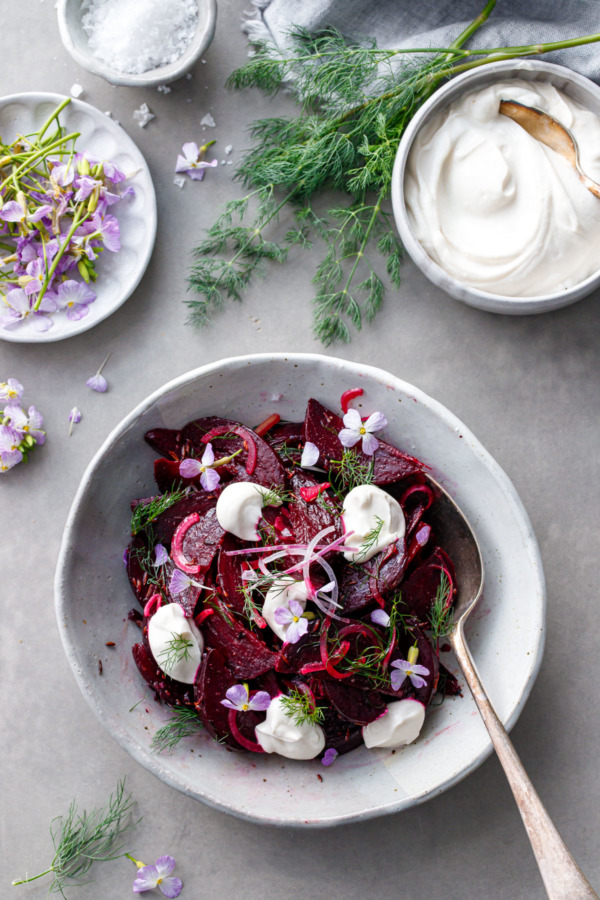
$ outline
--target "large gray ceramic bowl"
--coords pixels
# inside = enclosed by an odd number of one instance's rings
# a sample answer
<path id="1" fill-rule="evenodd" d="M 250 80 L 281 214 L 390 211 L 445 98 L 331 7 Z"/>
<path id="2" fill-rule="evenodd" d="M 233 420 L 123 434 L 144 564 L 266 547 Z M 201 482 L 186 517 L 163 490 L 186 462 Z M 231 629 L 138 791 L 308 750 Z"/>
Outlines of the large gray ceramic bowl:
<path id="1" fill-rule="evenodd" d="M 198 22 L 193 39 L 182 55 L 173 63 L 138 74 L 123 73 L 109 66 L 96 57 L 90 49 L 87 36 L 82 26 L 82 10 L 83 0 L 58 0 L 57 13 L 60 37 L 65 48 L 77 63 L 95 75 L 99 75 L 112 84 L 126 86 L 150 87 L 171 82 L 181 77 L 189 71 L 209 46 L 215 34 L 217 11 L 217 0 L 197 0 L 198 8 Z"/>
<path id="2" fill-rule="evenodd" d="M 130 538 L 130 499 L 155 493 L 152 471 L 155 454 L 144 442 L 144 432 L 153 427 L 179 427 L 195 417 L 217 414 L 254 425 L 276 410 L 285 419 L 301 421 L 310 396 L 337 410 L 342 392 L 357 385 L 363 388 L 362 411 L 383 410 L 389 421 L 386 437 L 423 460 L 463 507 L 477 533 L 486 568 L 486 592 L 471 620 L 469 646 L 500 717 L 509 727 L 514 724 L 529 693 L 541 661 L 545 605 L 543 576 L 537 545 L 526 514 L 511 482 L 468 429 L 440 404 L 412 386 L 379 369 L 313 354 L 268 354 L 229 359 L 197 369 L 168 384 L 145 400 L 112 432 L 89 465 L 73 503 L 64 534 L 56 576 L 56 608 L 60 635 L 80 688 L 103 725 L 134 758 L 169 785 L 220 809 L 263 824 L 303 826 L 328 826 L 394 812 L 435 796 L 470 773 L 492 751 L 489 739 L 468 692 L 429 710 L 419 741 L 399 751 L 356 749 L 326 769 L 317 761 L 299 762 L 275 756 L 229 752 L 205 735 L 182 741 L 172 754 L 155 755 L 149 748 L 153 734 L 168 717 L 168 710 L 156 703 L 133 663 L 131 647 L 140 635 L 126 613 L 136 605 L 123 564 L 123 552 Z M 117 642 L 112 650 L 105 647 L 106 640 Z M 457 671 L 451 656 L 447 666 Z M 104 665 L 100 678 L 98 660 Z"/>
<path id="3" fill-rule="evenodd" d="M 564 67 L 537 60 L 522 59 L 492 63 L 461 74 L 436 91 L 423 105 L 412 119 L 401 140 L 396 157 L 391 187 L 394 216 L 401 240 L 412 259 L 430 281 L 453 297 L 469 305 L 491 312 L 519 315 L 539 313 L 554 310 L 573 303 L 594 291 L 600 284 L 600 259 L 598 270 L 583 281 L 568 289 L 534 297 L 510 297 L 483 291 L 462 283 L 450 275 L 429 256 L 414 234 L 406 204 L 403 189 L 408 159 L 416 136 L 423 127 L 463 94 L 512 77 L 527 81 L 542 81 L 550 83 L 583 106 L 600 115 L 600 87 L 588 79 Z"/>

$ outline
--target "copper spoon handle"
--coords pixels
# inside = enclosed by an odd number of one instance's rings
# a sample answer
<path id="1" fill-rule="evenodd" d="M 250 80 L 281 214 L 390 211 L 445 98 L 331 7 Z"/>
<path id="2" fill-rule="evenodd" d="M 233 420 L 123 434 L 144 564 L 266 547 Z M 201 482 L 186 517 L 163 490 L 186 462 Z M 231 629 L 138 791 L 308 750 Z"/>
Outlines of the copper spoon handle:
<path id="1" fill-rule="evenodd" d="M 552 900 L 599 900 L 597 896 L 570 853 L 537 794 L 506 732 L 491 704 L 480 679 L 466 643 L 461 621 L 455 628 L 450 638 L 456 657 L 476 703 L 512 790 L 536 858 L 548 897 Z"/>

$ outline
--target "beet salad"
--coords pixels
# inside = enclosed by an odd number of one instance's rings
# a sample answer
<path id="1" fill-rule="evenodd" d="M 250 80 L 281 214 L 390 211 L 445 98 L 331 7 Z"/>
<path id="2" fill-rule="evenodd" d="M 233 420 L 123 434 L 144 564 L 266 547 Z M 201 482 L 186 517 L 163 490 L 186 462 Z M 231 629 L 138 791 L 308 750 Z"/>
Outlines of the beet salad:
<path id="1" fill-rule="evenodd" d="M 202 728 L 227 748 L 304 760 L 319 758 L 326 765 L 360 745 L 394 749 L 416 740 L 433 697 L 460 693 L 458 683 L 439 661 L 440 641 L 450 629 L 456 588 L 454 567 L 427 518 L 435 496 L 423 463 L 383 440 L 387 419 L 381 410 L 362 415 L 362 389 L 352 389 L 342 395 L 340 415 L 310 398 L 303 422 L 282 422 L 276 413 L 254 428 L 217 416 L 196 419 L 180 430 L 154 429 L 145 439 L 160 456 L 153 465 L 158 494 L 132 501 L 132 538 L 125 555 L 130 583 L 141 608 L 129 614 L 141 629 L 141 640 L 132 647 L 135 664 L 158 700 L 172 708 L 170 720 L 154 735 L 153 749 L 165 750 Z"/>

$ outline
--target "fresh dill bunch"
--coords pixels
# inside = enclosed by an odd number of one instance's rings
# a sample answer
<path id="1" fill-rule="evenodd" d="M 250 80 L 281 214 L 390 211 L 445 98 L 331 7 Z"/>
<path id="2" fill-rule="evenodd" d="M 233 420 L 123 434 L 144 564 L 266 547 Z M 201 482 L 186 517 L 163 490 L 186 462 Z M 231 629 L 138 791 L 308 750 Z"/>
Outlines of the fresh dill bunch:
<path id="1" fill-rule="evenodd" d="M 134 536 L 147 527 L 155 519 L 161 514 L 187 495 L 189 489 L 185 488 L 179 490 L 168 492 L 158 497 L 154 498 L 147 504 L 139 503 L 132 512 L 131 523 L 131 533 Z"/>
<path id="2" fill-rule="evenodd" d="M 309 693 L 296 688 L 292 688 L 287 695 L 281 696 L 281 704 L 284 709 L 286 716 L 292 718 L 295 724 L 299 727 L 307 723 L 314 725 L 322 723 L 324 719 L 324 708 L 315 704 L 313 696 Z"/>
<path id="3" fill-rule="evenodd" d="M 196 735 L 202 728 L 202 724 L 195 709 L 188 707 L 173 707 L 171 717 L 167 723 L 157 730 L 153 737 L 151 744 L 151 750 L 160 753 L 166 750 L 171 751 L 184 738 Z"/>
<path id="4" fill-rule="evenodd" d="M 186 300 L 192 322 L 204 325 L 228 298 L 240 301 L 244 290 L 266 260 L 284 263 L 292 246 L 311 248 L 316 239 L 324 245 L 324 252 L 315 272 L 314 333 L 325 345 L 350 339 L 352 329 L 372 320 L 384 302 L 385 276 L 396 289 L 400 283 L 402 247 L 391 228 L 389 202 L 392 174 L 398 143 L 416 111 L 441 83 L 454 75 L 496 60 L 534 55 L 600 40 L 600 34 L 552 43 L 492 49 L 464 49 L 464 45 L 487 20 L 496 3 L 489 0 L 482 11 L 446 48 L 381 49 L 372 41 L 349 43 L 332 27 L 314 35 L 301 28 L 292 29 L 284 51 L 269 43 L 259 43 L 252 58 L 229 77 L 228 86 L 237 89 L 258 88 L 270 96 L 284 89 L 298 102 L 299 114 L 259 119 L 249 127 L 254 146 L 245 153 L 235 175 L 248 191 L 244 196 L 229 203 L 197 248 L 189 285 L 203 298 Z M 344 197 L 321 216 L 312 203 L 331 189 Z M 288 206 L 295 216 L 294 227 L 275 228 Z"/>
<path id="5" fill-rule="evenodd" d="M 376 544 L 381 534 L 382 529 L 384 525 L 384 521 L 379 516 L 375 516 L 375 526 L 366 534 L 364 539 L 360 546 L 359 552 L 355 557 L 355 561 L 359 561 L 364 560 L 368 553 Z"/>
<path id="6" fill-rule="evenodd" d="M 374 465 L 372 461 L 368 464 L 362 463 L 355 449 L 345 447 L 341 460 L 331 460 L 331 467 L 328 475 L 328 479 L 336 496 L 341 499 L 354 488 L 360 485 L 373 483 L 374 474 Z"/>
<path id="7" fill-rule="evenodd" d="M 281 487 L 273 486 L 269 488 L 258 487 L 257 488 L 263 499 L 263 506 L 271 506 L 276 507 L 294 500 L 294 495 L 290 492 Z"/>
<path id="8" fill-rule="evenodd" d="M 429 615 L 429 627 L 431 631 L 433 640 L 438 641 L 449 634 L 453 626 L 453 609 L 449 602 L 450 598 L 451 584 L 444 570 L 442 570 L 440 580 L 432 606 Z"/>
<path id="9" fill-rule="evenodd" d="M 116 790 L 104 807 L 90 811 L 79 812 L 76 801 L 72 801 L 66 816 L 60 816 L 52 821 L 50 829 L 55 852 L 51 865 L 44 871 L 37 875 L 13 881 L 13 885 L 25 884 L 51 874 L 53 878 L 48 893 L 58 893 L 65 898 L 64 889 L 67 883 L 80 884 L 86 883 L 85 878 L 94 862 L 114 860 L 124 856 L 122 836 L 136 823 L 131 821 L 130 814 L 134 803 L 131 794 L 125 795 L 125 779 L 118 782 Z"/>
<path id="10" fill-rule="evenodd" d="M 187 661 L 190 656 L 190 651 L 194 646 L 194 641 L 183 634 L 171 632 L 172 638 L 168 641 L 163 649 L 159 654 L 161 661 L 161 666 L 166 673 L 170 674 L 175 666 L 182 661 Z"/>

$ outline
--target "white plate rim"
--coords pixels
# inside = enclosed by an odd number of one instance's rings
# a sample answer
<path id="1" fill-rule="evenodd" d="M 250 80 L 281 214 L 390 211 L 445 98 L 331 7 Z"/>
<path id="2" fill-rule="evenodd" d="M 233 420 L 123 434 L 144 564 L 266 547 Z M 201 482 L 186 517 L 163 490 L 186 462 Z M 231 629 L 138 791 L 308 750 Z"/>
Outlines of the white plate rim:
<path id="1" fill-rule="evenodd" d="M 240 368 L 251 364 L 271 361 L 328 363 L 345 368 L 354 378 L 363 376 L 378 379 L 393 384 L 394 389 L 410 395 L 429 409 L 447 425 L 458 430 L 504 493 L 513 513 L 521 521 L 537 583 L 537 641 L 532 651 L 528 676 L 520 696 L 510 715 L 502 719 L 504 727 L 510 731 L 518 719 L 534 684 L 541 665 L 545 642 L 546 594 L 541 556 L 529 517 L 514 486 L 504 471 L 476 437 L 459 419 L 442 404 L 415 386 L 377 367 L 314 353 L 291 353 L 279 352 L 228 357 L 197 368 L 170 381 L 144 399 L 112 430 L 90 462 L 82 478 L 69 512 L 59 552 L 54 583 L 56 616 L 63 647 L 81 691 L 103 726 L 138 763 L 173 788 L 214 808 L 253 823 L 282 827 L 322 828 L 362 821 L 413 807 L 440 794 L 460 782 L 481 765 L 494 751 L 489 737 L 481 751 L 468 765 L 451 775 L 433 789 L 419 796 L 410 796 L 381 807 L 374 807 L 357 813 L 325 816 L 319 819 L 302 820 L 297 817 L 285 818 L 253 813 L 227 804 L 207 792 L 197 793 L 160 766 L 160 760 L 127 734 L 96 695 L 94 683 L 80 665 L 76 644 L 70 639 L 63 574 L 66 570 L 80 502 L 85 497 L 97 464 L 126 431 L 154 404 L 164 396 L 204 376 L 216 374 L 226 366 L 235 365 Z"/>
<path id="2" fill-rule="evenodd" d="M 3 107 L 12 103 L 30 104 L 45 102 L 54 103 L 57 107 L 64 99 L 71 99 L 70 108 L 87 113 L 97 122 L 107 128 L 127 150 L 133 156 L 139 160 L 139 167 L 146 171 L 148 179 L 149 204 L 146 212 L 149 229 L 144 253 L 133 276 L 119 295 L 118 300 L 111 305 L 97 318 L 90 322 L 88 316 L 73 323 L 73 327 L 66 333 L 56 333 L 52 328 L 45 332 L 20 331 L 18 327 L 14 330 L 0 329 L 0 340 L 15 343 L 49 343 L 68 339 L 91 329 L 110 316 L 124 304 L 139 284 L 147 268 L 153 252 L 157 229 L 157 206 L 155 189 L 149 168 L 143 155 L 135 142 L 116 121 L 85 101 L 54 92 L 20 92 L 0 97 L 0 115 Z"/>

